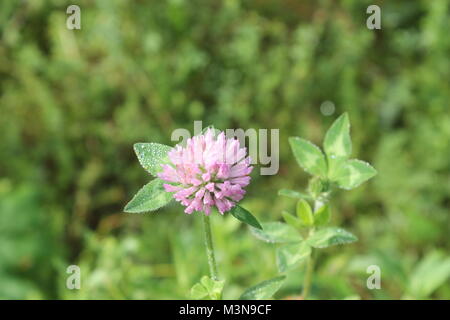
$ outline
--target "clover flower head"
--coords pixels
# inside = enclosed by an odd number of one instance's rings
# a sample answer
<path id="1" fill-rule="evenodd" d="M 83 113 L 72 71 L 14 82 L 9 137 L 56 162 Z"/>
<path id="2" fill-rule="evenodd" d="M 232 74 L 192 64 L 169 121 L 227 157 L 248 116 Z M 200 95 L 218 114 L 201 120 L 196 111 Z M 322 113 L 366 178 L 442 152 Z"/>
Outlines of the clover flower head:
<path id="1" fill-rule="evenodd" d="M 243 197 L 245 193 L 244 189 L 250 182 L 250 174 L 253 168 L 250 164 L 250 157 L 246 157 L 246 147 L 241 148 L 238 139 L 227 139 L 224 132 L 214 135 L 214 130 L 210 128 L 206 132 L 188 139 L 185 147 L 178 145 L 168 153 L 169 163 L 162 165 L 163 170 L 157 175 L 166 182 L 163 186 L 167 192 L 173 192 L 174 199 L 186 207 L 185 213 L 190 214 L 194 211 L 204 212 L 207 216 L 211 213 L 211 208 L 215 206 L 221 214 L 233 208 Z"/>

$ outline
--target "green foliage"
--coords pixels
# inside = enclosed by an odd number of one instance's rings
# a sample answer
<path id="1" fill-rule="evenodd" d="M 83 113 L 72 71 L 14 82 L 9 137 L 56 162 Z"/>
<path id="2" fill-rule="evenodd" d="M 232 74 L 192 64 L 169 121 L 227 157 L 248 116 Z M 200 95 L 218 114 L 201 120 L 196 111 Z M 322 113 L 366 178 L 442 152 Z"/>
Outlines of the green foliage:
<path id="1" fill-rule="evenodd" d="M 296 191 L 287 189 L 280 189 L 278 193 L 278 195 L 286 196 L 289 197 L 297 199 L 312 199 L 312 197 L 310 195 Z"/>
<path id="2" fill-rule="evenodd" d="M 151 174 L 156 177 L 158 172 L 162 170 L 161 164 L 168 160 L 167 154 L 172 148 L 168 146 L 156 143 L 135 143 L 134 146 L 134 150 L 142 167 L 146 170 Z"/>
<path id="3" fill-rule="evenodd" d="M 221 1 L 207 2 L 195 0 L 130 2 L 121 0 L 77 2 L 82 10 L 82 30 L 65 29 L 66 9 L 49 0 L 35 1 L 0 1 L 0 126 L 2 134 L 0 141 L 0 299 L 185 299 L 190 288 L 207 270 L 198 260 L 205 255 L 200 223 L 195 215 L 186 218 L 178 206 L 165 206 L 157 216 L 122 214 L 123 206 L 150 177 L 138 165 L 130 146 L 137 141 L 153 141 L 174 146 L 170 133 L 178 127 L 192 131 L 194 119 L 221 128 L 280 128 L 280 170 L 276 176 L 260 177 L 254 169 L 246 198 L 246 208 L 262 221 L 277 220 L 284 209 L 294 213 L 296 201 L 276 196 L 276 189 L 303 190 L 308 177 L 298 166 L 287 143 L 289 135 L 307 138 L 319 146 L 333 120 L 346 111 L 351 119 L 353 155 L 370 163 L 379 171 L 377 177 L 349 192 L 333 192 L 333 223 L 358 233 L 359 241 L 348 246 L 331 247 L 318 255 L 311 298 L 342 299 L 357 295 L 364 299 L 398 299 L 417 295 L 427 299 L 450 299 L 450 282 L 433 280 L 433 290 L 409 289 L 417 267 L 438 247 L 442 252 L 442 263 L 449 255 L 450 143 L 449 80 L 450 25 L 448 0 L 383 2 L 382 32 L 368 30 L 365 25 L 365 11 L 371 1 Z M 276 273 L 273 245 L 260 245 L 232 215 L 212 216 L 216 249 L 222 258 L 218 269 L 229 284 L 223 298 L 235 299 L 249 286 Z M 276 298 L 297 294 L 303 270 L 290 272 Z M 81 265 L 82 290 L 68 290 L 65 286 L 67 265 Z M 366 289 L 366 267 L 377 263 L 382 271 L 382 290 Z M 336 181 L 333 167 L 340 168 L 340 159 L 326 157 L 329 179 Z M 325 99 L 335 103 L 335 113 L 329 117 L 321 113 L 320 105 Z M 316 180 L 319 192 L 336 185 Z"/>
<path id="4" fill-rule="evenodd" d="M 283 219 L 284 219 L 286 223 L 295 228 L 299 228 L 302 226 L 302 222 L 299 219 L 288 212 L 287 211 L 283 211 L 282 213 Z"/>
<path id="5" fill-rule="evenodd" d="M 287 244 L 280 246 L 277 250 L 277 264 L 279 272 L 282 273 L 290 270 L 298 266 L 298 264 L 308 258 L 311 253 L 311 246 L 305 241 L 298 243 Z"/>
<path id="6" fill-rule="evenodd" d="M 328 227 L 326 228 L 320 229 L 313 234 L 306 240 L 308 244 L 312 247 L 317 248 L 326 248 L 330 246 L 351 243 L 357 241 L 357 237 L 347 231 L 340 228 L 332 227 Z"/>
<path id="7" fill-rule="evenodd" d="M 355 188 L 376 175 L 377 171 L 369 164 L 365 162 L 360 160 L 352 159 L 353 160 L 346 161 L 341 170 L 340 169 L 340 174 L 335 177 L 335 180 L 341 188 L 348 190 Z"/>
<path id="8" fill-rule="evenodd" d="M 124 211 L 131 213 L 140 213 L 145 212 L 154 211 L 168 204 L 173 198 L 172 193 L 166 192 L 163 186 L 164 181 L 158 178 L 153 180 L 140 189 L 130 202 L 125 206 Z"/>
<path id="9" fill-rule="evenodd" d="M 300 221 L 303 226 L 308 227 L 312 226 L 314 223 L 314 218 L 312 210 L 308 202 L 302 199 L 297 202 L 296 212 L 298 217 Z"/>
<path id="10" fill-rule="evenodd" d="M 330 191 L 330 185 L 328 181 L 319 177 L 313 177 L 309 180 L 308 187 L 308 191 L 310 194 L 312 199 L 316 199 Z"/>
<path id="11" fill-rule="evenodd" d="M 324 148 L 327 159 L 319 148 L 310 142 L 301 138 L 295 137 L 289 138 L 293 154 L 300 166 L 307 172 L 316 176 L 311 181 L 309 188 L 312 197 L 317 198 L 320 194 L 328 191 L 327 180 L 322 178 L 327 178 L 329 181 L 334 182 L 341 188 L 348 190 L 355 188 L 376 175 L 377 171 L 369 164 L 363 161 L 355 159 L 346 160 L 351 155 L 352 145 L 350 134 L 350 124 L 348 116 L 346 113 L 337 118 L 327 132 L 324 139 Z M 293 197 L 302 195 L 294 191 L 290 191 L 283 190 L 281 194 Z M 311 222 L 307 222 L 311 226 Z"/>
<path id="12" fill-rule="evenodd" d="M 429 296 L 440 286 L 447 282 L 450 277 L 450 257 L 446 256 L 441 252 L 431 252 L 426 255 L 422 261 L 416 266 L 411 275 L 408 293 L 417 299 L 423 299 Z"/>
<path id="13" fill-rule="evenodd" d="M 350 124 L 348 114 L 344 113 L 337 119 L 335 121 L 326 133 L 324 141 L 324 148 L 325 152 L 329 158 L 338 157 L 347 158 L 351 155 L 352 145 L 350 135 Z"/>
<path id="14" fill-rule="evenodd" d="M 52 271 L 53 266 L 62 264 L 64 255 L 63 247 L 60 240 L 64 233 L 61 220 L 50 220 L 43 207 L 43 190 L 32 188 L 26 185 L 20 185 L 13 189 L 13 185 L 3 177 L 0 181 L 0 240 L 2 244 L 0 250 L 0 299 L 39 299 L 46 298 L 45 292 L 49 297 L 57 298 L 57 289 L 53 284 L 52 279 L 58 274 Z"/>
<path id="15" fill-rule="evenodd" d="M 230 211 L 231 214 L 237 219 L 255 228 L 259 229 L 263 229 L 263 228 L 255 217 L 247 210 L 238 205 L 235 205 Z"/>
<path id="16" fill-rule="evenodd" d="M 272 243 L 280 243 L 297 242 L 302 240 L 301 236 L 294 228 L 287 224 L 280 222 L 269 222 L 265 223 L 262 223 L 262 229 L 250 228 L 254 236 L 261 240 Z"/>
<path id="17" fill-rule="evenodd" d="M 262 300 L 271 298 L 280 288 L 285 280 L 285 276 L 279 276 L 262 282 L 248 289 L 241 295 L 239 299 L 244 300 Z"/>
<path id="18" fill-rule="evenodd" d="M 224 280 L 214 280 L 207 276 L 203 276 L 199 283 L 195 284 L 191 289 L 190 294 L 190 298 L 198 300 L 203 299 L 207 297 L 212 300 L 219 300 L 221 297 L 223 289 L 225 282 Z"/>
<path id="19" fill-rule="evenodd" d="M 335 120 L 325 135 L 324 147 L 327 160 L 320 149 L 308 141 L 297 137 L 289 138 L 292 151 L 299 165 L 307 172 L 314 175 L 309 181 L 308 188 L 311 197 L 314 201 L 314 211 L 306 200 L 301 197 L 297 202 L 296 211 L 298 219 L 286 212 L 281 213 L 288 225 L 277 222 L 271 223 L 272 229 L 278 239 L 280 236 L 279 231 L 283 229 L 278 226 L 300 228 L 306 228 L 308 232 L 307 238 L 303 241 L 278 247 L 277 252 L 277 262 L 278 270 L 282 273 L 297 267 L 299 263 L 307 259 L 307 263 L 302 292 L 302 298 L 306 299 L 310 290 L 314 269 L 314 261 L 312 248 L 326 248 L 330 246 L 355 242 L 357 238 L 352 234 L 340 228 L 330 227 L 317 230 L 314 228 L 327 224 L 330 218 L 329 206 L 325 203 L 329 200 L 332 190 L 330 182 L 337 182 L 338 186 L 345 189 L 352 189 L 376 175 L 376 170 L 366 163 L 359 160 L 347 160 L 351 153 L 350 122 L 346 113 Z M 301 193 L 287 189 L 282 189 L 279 195 L 287 195 L 291 197 L 298 198 Z M 258 232 L 254 234 L 264 240 L 274 242 L 275 237 L 271 237 L 265 233 Z"/>
<path id="20" fill-rule="evenodd" d="M 298 164 L 307 172 L 314 175 L 325 176 L 327 170 L 327 166 L 325 158 L 321 150 L 317 146 L 310 142 L 306 140 L 296 137 L 290 137 L 289 141 L 293 153 Z"/>
<path id="21" fill-rule="evenodd" d="M 190 295 L 191 298 L 197 300 L 203 299 L 208 296 L 208 291 L 201 283 L 197 283 L 191 288 Z M 216 298 L 215 300 L 217 300 Z"/>
<path id="22" fill-rule="evenodd" d="M 314 225 L 317 226 L 322 226 L 328 223 L 330 219 L 331 215 L 329 206 L 330 205 L 326 204 L 322 206 L 321 206 L 314 215 Z"/>

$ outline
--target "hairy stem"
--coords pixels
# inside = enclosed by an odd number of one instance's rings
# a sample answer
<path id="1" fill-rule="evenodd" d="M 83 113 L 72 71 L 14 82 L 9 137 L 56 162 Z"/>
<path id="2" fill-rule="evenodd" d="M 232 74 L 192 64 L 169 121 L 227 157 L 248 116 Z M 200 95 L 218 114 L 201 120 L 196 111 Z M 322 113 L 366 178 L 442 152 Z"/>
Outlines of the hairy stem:
<path id="1" fill-rule="evenodd" d="M 210 219 L 208 215 L 202 214 L 203 216 L 203 220 L 205 236 L 205 241 L 207 257 L 210 271 L 210 275 L 213 280 L 218 280 L 218 275 L 217 268 L 214 251 L 211 232 Z"/>

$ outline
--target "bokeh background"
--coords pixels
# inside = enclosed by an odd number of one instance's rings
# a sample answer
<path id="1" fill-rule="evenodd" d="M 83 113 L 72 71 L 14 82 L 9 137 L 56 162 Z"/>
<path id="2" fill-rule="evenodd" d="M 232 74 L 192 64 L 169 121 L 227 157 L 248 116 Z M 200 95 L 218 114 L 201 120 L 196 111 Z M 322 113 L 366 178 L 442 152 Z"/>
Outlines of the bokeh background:
<path id="1" fill-rule="evenodd" d="M 303 189 L 308 177 L 296 164 L 286 139 L 295 134 L 320 144 L 327 128 L 341 112 L 350 113 L 355 157 L 371 162 L 380 174 L 359 189 L 334 195 L 332 222 L 355 233 L 361 240 L 355 244 L 323 250 L 318 258 L 317 271 L 312 290 L 312 299 L 390 299 L 413 298 L 450 299 L 450 146 L 450 72 L 449 1 L 281 0 L 60 1 L 42 0 L 25 1 L 3 0 L 0 6 L 0 299 L 179 299 L 187 297 L 190 287 L 208 272 L 199 215 L 186 216 L 177 204 L 150 214 L 126 214 L 121 211 L 129 198 L 151 178 L 140 166 L 132 150 L 133 142 L 156 142 L 171 144 L 170 135 L 175 128 L 193 129 L 194 119 L 219 128 L 280 128 L 280 170 L 276 176 L 259 176 L 256 169 L 243 205 L 262 221 L 281 220 L 281 210 L 293 210 L 296 201 L 276 195 L 279 188 Z M 229 216 L 216 216 L 212 219 L 220 272 L 226 280 L 225 298 L 237 298 L 246 287 L 277 275 L 274 246 L 254 239 L 246 227 Z M 303 269 L 293 270 L 276 298 L 283 299 L 299 294 Z M 382 8 L 382 30 L 366 29 L 366 7 L 376 3 Z M 65 9 L 72 3 L 81 6 L 81 30 L 67 30 Z M 368 290 L 366 267 L 377 263 L 382 271 L 382 290 Z M 66 268 L 73 263 L 81 267 L 81 290 L 66 289 Z M 327 100 L 336 108 L 332 115 L 325 115 L 319 107 Z"/>

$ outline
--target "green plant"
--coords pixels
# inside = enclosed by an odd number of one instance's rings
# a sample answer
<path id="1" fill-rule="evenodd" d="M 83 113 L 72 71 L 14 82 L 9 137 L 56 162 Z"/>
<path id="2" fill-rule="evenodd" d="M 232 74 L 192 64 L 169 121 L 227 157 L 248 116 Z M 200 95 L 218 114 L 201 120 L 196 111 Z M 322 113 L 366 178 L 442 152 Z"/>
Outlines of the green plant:
<path id="1" fill-rule="evenodd" d="M 298 137 L 289 137 L 289 142 L 295 158 L 300 166 L 313 177 L 309 181 L 307 193 L 284 189 L 280 190 L 278 194 L 299 199 L 296 206 L 296 216 L 288 212 L 284 211 L 282 215 L 285 222 L 274 222 L 262 223 L 262 229 L 253 229 L 253 234 L 258 238 L 264 241 L 281 244 L 277 249 L 277 264 L 279 272 L 284 273 L 296 268 L 302 262 L 306 262 L 306 268 L 303 285 L 302 298 L 306 299 L 309 294 L 313 276 L 316 251 L 330 246 L 351 243 L 357 241 L 357 237 L 351 233 L 341 228 L 325 226 L 330 222 L 331 213 L 329 202 L 331 194 L 337 189 L 351 190 L 357 187 L 377 174 L 376 170 L 369 164 L 360 160 L 350 158 L 352 147 L 350 135 L 350 125 L 348 116 L 345 112 L 334 122 L 327 132 L 323 143 L 324 151 L 309 141 Z"/>
<path id="2" fill-rule="evenodd" d="M 282 141 L 293 135 L 317 141 L 334 118 L 321 114 L 318 107 L 325 99 L 334 103 L 336 112 L 348 111 L 351 116 L 353 149 L 379 171 L 379 176 L 361 189 L 333 194 L 333 223 L 356 233 L 360 241 L 342 248 L 332 247 L 316 257 L 312 295 L 320 292 L 321 299 L 341 299 L 357 295 L 364 299 L 399 299 L 403 298 L 450 299 L 450 283 L 448 276 L 433 291 L 419 292 L 410 281 L 426 284 L 416 267 L 437 249 L 449 258 L 450 143 L 449 80 L 450 25 L 448 0 L 420 1 L 383 1 L 383 32 L 366 30 L 364 13 L 369 0 L 307 1 L 209 1 L 189 0 L 167 1 L 106 1 L 77 1 L 82 9 L 82 30 L 67 30 L 65 7 L 50 0 L 34 1 L 0 1 L 0 20 L 2 39 L 0 43 L 0 101 L 2 138 L 0 142 L 0 284 L 0 299 L 183 299 L 192 285 L 208 272 L 208 263 L 197 263 L 204 254 L 201 218 L 185 218 L 177 205 L 169 205 L 150 215 L 122 214 L 123 204 L 149 179 L 136 164 L 130 145 L 137 141 L 155 141 L 170 145 L 170 132 L 176 128 L 189 128 L 198 118 L 223 128 L 279 128 Z M 277 265 L 263 262 L 274 257 L 273 245 L 261 244 L 255 251 L 255 241 L 232 215 L 210 217 L 220 276 L 227 280 L 223 298 L 236 300 L 249 285 L 272 277 Z M 306 180 L 304 170 L 298 170 L 288 147 L 280 147 L 280 174 L 271 178 L 253 175 L 244 206 L 262 221 L 270 221 L 286 208 L 294 213 L 294 200 L 276 196 L 276 189 L 301 187 Z M 79 291 L 65 289 L 66 266 L 79 264 L 83 271 L 83 288 Z M 382 271 L 382 290 L 366 290 L 366 267 L 371 264 L 378 264 Z M 300 268 L 289 274 L 277 296 L 296 294 L 303 275 Z"/>
<path id="3" fill-rule="evenodd" d="M 222 215 L 229 211 L 235 218 L 256 228 L 261 228 L 260 224 L 252 214 L 236 204 L 244 197 L 245 192 L 244 188 L 249 184 L 251 179 L 249 175 L 253 168 L 246 154 L 246 149 L 240 147 L 238 139 L 228 139 L 222 131 L 216 136 L 213 128 L 207 128 L 205 132 L 188 139 L 185 147 L 180 144 L 173 148 L 156 143 L 135 143 L 134 149 L 140 163 L 145 170 L 156 178 L 142 187 L 123 210 L 129 213 L 138 213 L 154 211 L 166 205 L 174 199 L 184 206 L 186 214 L 201 213 L 203 222 L 207 257 L 211 277 L 204 276 L 191 290 L 191 297 L 199 300 L 208 296 L 211 299 L 220 299 L 224 285 L 224 281 L 219 279 L 213 243 L 210 220 L 211 210 L 216 208 Z"/>

